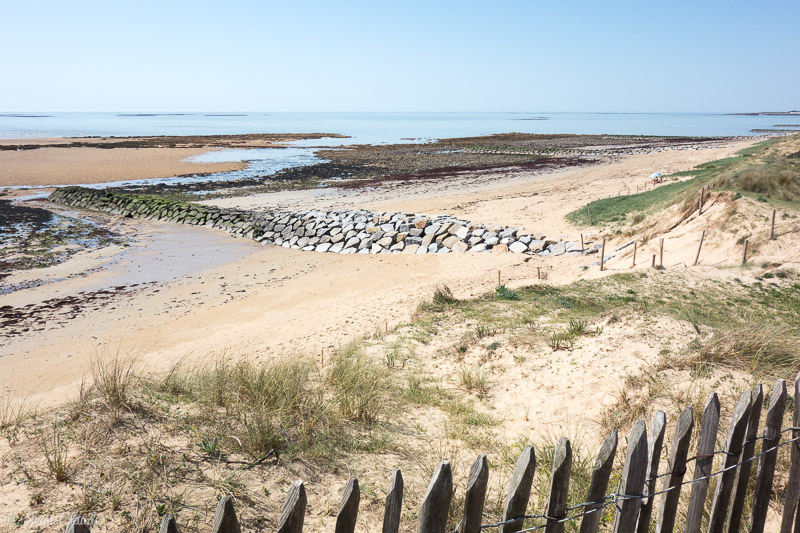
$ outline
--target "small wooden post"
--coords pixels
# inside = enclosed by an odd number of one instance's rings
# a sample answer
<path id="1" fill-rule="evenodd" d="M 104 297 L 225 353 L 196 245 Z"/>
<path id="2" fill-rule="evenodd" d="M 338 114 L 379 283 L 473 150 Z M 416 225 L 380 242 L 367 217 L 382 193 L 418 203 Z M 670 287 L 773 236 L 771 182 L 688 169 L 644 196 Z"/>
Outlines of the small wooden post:
<path id="1" fill-rule="evenodd" d="M 660 241 L 659 261 L 659 265 L 663 268 L 663 258 L 664 242 L 664 238 L 661 238 Z"/>
<path id="2" fill-rule="evenodd" d="M 774 477 L 774 473 L 778 450 L 774 450 L 760 457 L 754 493 L 753 507 L 751 517 L 751 533 L 763 533 L 770 502 Z M 780 442 L 781 428 L 787 397 L 787 389 L 785 380 L 779 378 L 772 390 L 763 432 L 762 452 L 775 447 Z"/>
<path id="3" fill-rule="evenodd" d="M 755 440 L 759 424 L 763 398 L 763 389 L 761 384 L 757 384 L 752 391 L 751 404 L 751 410 L 745 435 L 744 444 L 739 462 L 742 463 L 737 471 L 727 524 L 727 531 L 735 532 L 740 530 L 742 514 L 749 482 L 755 446 Z"/>
<path id="4" fill-rule="evenodd" d="M 321 351 L 321 367 L 324 367 L 324 348 L 322 348 Z"/>
<path id="5" fill-rule="evenodd" d="M 282 510 L 282 513 L 278 527 L 278 533 L 302 533 L 306 506 L 307 502 L 306 490 L 302 481 L 297 480 L 287 494 Z"/>
<path id="6" fill-rule="evenodd" d="M 695 462 L 694 479 L 706 478 L 711 472 L 714 457 L 713 452 L 715 447 L 720 415 L 720 407 L 718 395 L 714 392 L 709 397 L 704 408 L 696 454 L 698 458 Z M 687 515 L 685 533 L 698 533 L 700 529 L 709 482 L 707 478 L 693 484 Z"/>
<path id="7" fill-rule="evenodd" d="M 645 485 L 645 495 L 649 497 L 642 500 L 641 508 L 638 520 L 637 529 L 637 533 L 649 533 L 650 529 L 650 521 L 654 504 L 653 497 L 649 496 L 655 492 L 656 483 L 659 463 L 666 425 L 666 414 L 662 411 L 657 411 L 653 419 L 650 430 L 648 446 L 648 461 Z"/>
<path id="8" fill-rule="evenodd" d="M 657 523 L 656 533 L 673 533 L 677 509 L 680 498 L 681 486 L 686 470 L 686 461 L 694 424 L 692 407 L 688 406 L 680 415 L 676 424 L 668 466 L 670 473 L 665 479 L 662 487 L 662 491 L 670 490 L 663 495 Z"/>
<path id="9" fill-rule="evenodd" d="M 593 226 L 593 215 L 590 214 L 590 226 Z"/>
<path id="10" fill-rule="evenodd" d="M 388 334 L 388 321 L 389 320 L 385 321 L 385 333 Z"/>
<path id="11" fill-rule="evenodd" d="M 592 472 L 592 476 L 585 502 L 601 502 L 605 496 L 615 456 L 618 439 L 618 435 L 617 430 L 613 430 L 604 442 L 599 452 Z M 594 509 L 602 508 L 602 502 L 598 504 L 584 508 L 585 515 L 582 520 L 580 528 L 580 533 L 597 533 L 602 516 L 602 511 L 590 512 Z"/>
<path id="12" fill-rule="evenodd" d="M 66 528 L 66 533 L 90 533 L 90 529 L 87 523 L 82 517 L 78 516 L 72 516 L 69 521 Z"/>
<path id="13" fill-rule="evenodd" d="M 601 256 L 600 261 L 600 270 L 604 272 L 604 267 L 605 249 L 606 239 L 604 238 L 602 242 Z"/>
<path id="14" fill-rule="evenodd" d="M 401 469 L 395 468 L 392 473 L 389 487 L 386 499 L 383 523 L 382 533 L 398 533 L 402 511 L 402 503 L 404 483 Z"/>
<path id="15" fill-rule="evenodd" d="M 638 243 L 634 242 L 633 255 L 632 266 L 631 268 L 635 267 L 636 263 L 637 244 Z"/>
<path id="16" fill-rule="evenodd" d="M 437 468 L 429 484 L 419 511 L 418 522 L 418 533 L 445 533 L 446 526 L 452 495 L 453 488 L 451 467 L 449 461 L 443 459 Z"/>
<path id="17" fill-rule="evenodd" d="M 232 496 L 225 496 L 219 500 L 215 514 L 212 529 L 212 533 L 241 533 L 241 528 L 234 508 Z M 283 530 L 282 533 L 293 533 L 302 531 L 302 520 L 299 530 Z"/>
<path id="18" fill-rule="evenodd" d="M 722 470 L 729 468 L 738 463 L 741 452 L 745 433 L 750 416 L 752 397 L 752 391 L 748 390 L 741 395 L 733 414 L 727 440 L 724 448 L 725 454 L 722 463 Z M 730 469 L 725 471 L 720 475 L 714 497 L 709 520 L 708 533 L 722 533 L 724 527 L 736 474 L 736 469 Z"/>
<path id="19" fill-rule="evenodd" d="M 541 267 L 537 266 L 537 279 L 541 280 L 541 273 L 540 268 Z"/>
<path id="20" fill-rule="evenodd" d="M 585 250 L 584 239 L 583 234 L 580 234 L 581 242 L 581 252 L 583 253 Z"/>
<path id="21" fill-rule="evenodd" d="M 560 522 L 566 517 L 566 508 L 572 462 L 572 452 L 569 440 L 565 438 L 561 438 L 558 443 L 554 453 L 549 502 L 547 508 L 547 523 L 545 529 L 545 533 L 563 533 L 565 527 L 564 522 Z"/>
<path id="22" fill-rule="evenodd" d="M 477 533 L 481 532 L 482 517 L 488 481 L 489 472 L 487 458 L 485 454 L 480 454 L 473 463 L 471 468 L 466 490 L 465 497 L 463 519 L 459 533 Z"/>
<path id="23" fill-rule="evenodd" d="M 164 516 L 160 524 L 159 533 L 179 533 L 179 530 L 177 526 L 176 520 L 174 515 L 169 514 Z"/>
<path id="24" fill-rule="evenodd" d="M 501 273 L 498 269 L 498 274 L 497 278 L 498 278 L 497 282 L 498 288 L 501 284 Z"/>
<path id="25" fill-rule="evenodd" d="M 698 265 L 701 250 L 704 239 L 705 234 L 705 230 L 703 230 L 701 234 L 701 237 L 697 252 L 695 261 L 694 262 L 694 266 Z"/>
<path id="26" fill-rule="evenodd" d="M 773 210 L 772 215 L 771 227 L 770 236 L 770 240 L 774 240 L 775 238 L 774 230 L 775 226 L 776 210 Z"/>
<path id="27" fill-rule="evenodd" d="M 523 516 L 527 507 L 536 465 L 535 453 L 532 446 L 527 446 L 521 454 L 515 466 L 509 486 L 502 518 L 503 522 Z M 499 533 L 518 533 L 523 527 L 524 521 L 520 520 L 500 526 Z"/>
<path id="28" fill-rule="evenodd" d="M 748 249 L 749 239 L 745 239 L 744 244 L 744 248 L 742 261 L 742 265 L 745 265 L 747 261 L 747 255 Z"/>
<path id="29" fill-rule="evenodd" d="M 614 525 L 614 533 L 631 533 L 635 532 L 642 500 L 637 496 L 642 496 L 647 469 L 648 449 L 646 424 L 643 419 L 639 419 L 634 426 L 629 436 L 625 463 L 621 479 L 620 493 L 634 498 L 621 500 Z"/>
<path id="30" fill-rule="evenodd" d="M 652 257 L 651 268 L 655 268 L 656 264 L 656 254 L 653 254 Z"/>
<path id="31" fill-rule="evenodd" d="M 357 477 L 351 477 L 345 486 L 343 492 L 342 500 L 338 510 L 335 528 L 335 533 L 353 533 L 355 529 L 358 514 L 358 510 L 360 499 L 360 491 Z"/>
<path id="32" fill-rule="evenodd" d="M 800 441 L 794 441 L 791 446 L 791 455 L 789 472 L 789 476 L 785 490 L 785 502 L 781 524 L 780 533 L 788 533 L 791 531 L 798 505 L 798 498 L 800 495 Z M 794 404 L 793 427 L 800 427 L 800 374 L 798 374 L 794 384 Z M 793 439 L 800 437 L 800 430 L 795 429 L 791 433 Z"/>

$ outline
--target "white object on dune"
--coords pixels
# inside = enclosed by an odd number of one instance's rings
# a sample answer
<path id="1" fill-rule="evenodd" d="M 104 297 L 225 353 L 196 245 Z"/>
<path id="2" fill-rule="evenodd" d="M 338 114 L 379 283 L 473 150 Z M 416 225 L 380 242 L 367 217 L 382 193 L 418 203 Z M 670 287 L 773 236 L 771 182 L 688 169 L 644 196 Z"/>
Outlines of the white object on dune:
<path id="1" fill-rule="evenodd" d="M 662 174 L 658 172 L 654 172 L 647 177 L 651 179 L 655 178 L 660 177 Z"/>

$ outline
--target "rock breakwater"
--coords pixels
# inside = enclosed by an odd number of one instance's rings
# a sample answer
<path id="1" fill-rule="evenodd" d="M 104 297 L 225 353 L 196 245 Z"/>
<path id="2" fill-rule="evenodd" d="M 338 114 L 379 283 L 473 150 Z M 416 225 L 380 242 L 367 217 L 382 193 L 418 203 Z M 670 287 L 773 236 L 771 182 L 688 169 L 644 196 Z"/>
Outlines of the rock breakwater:
<path id="1" fill-rule="evenodd" d="M 474 253 L 505 252 L 544 255 L 583 255 L 597 252 L 598 244 L 547 240 L 544 235 L 527 234 L 520 228 L 475 223 L 450 216 L 357 210 L 337 211 L 252 211 L 221 208 L 207 205 L 175 201 L 158 197 L 118 193 L 81 187 L 63 187 L 53 192 L 47 200 L 55 203 L 128 217 L 212 227 L 267 244 L 309 251 L 349 254 L 442 254 L 454 252 L 470 252 Z"/>

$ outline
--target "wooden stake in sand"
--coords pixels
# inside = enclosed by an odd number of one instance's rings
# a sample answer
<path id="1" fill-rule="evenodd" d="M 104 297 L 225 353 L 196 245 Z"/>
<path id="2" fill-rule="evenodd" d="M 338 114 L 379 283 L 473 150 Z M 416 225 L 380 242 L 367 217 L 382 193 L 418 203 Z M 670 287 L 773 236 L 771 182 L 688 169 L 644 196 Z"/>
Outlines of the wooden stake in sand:
<path id="1" fill-rule="evenodd" d="M 498 269 L 498 278 L 497 282 L 498 288 L 501 284 L 501 273 Z"/>
<path id="2" fill-rule="evenodd" d="M 652 259 L 651 268 L 654 268 L 656 263 L 656 254 L 653 254 Z"/>
<path id="3" fill-rule="evenodd" d="M 604 272 L 604 265 L 605 249 L 606 239 L 604 238 L 602 242 L 601 256 L 600 261 L 600 270 Z"/>
<path id="4" fill-rule="evenodd" d="M 636 256 L 637 248 L 637 244 L 634 240 L 633 259 L 632 264 L 632 268 L 635 267 L 636 263 Z"/>
<path id="5" fill-rule="evenodd" d="M 385 321 L 385 333 L 388 334 L 388 321 L 389 320 Z"/>
<path id="6" fill-rule="evenodd" d="M 663 254 L 664 244 L 664 240 L 662 237 L 660 241 L 659 263 L 662 268 L 663 266 Z"/>
<path id="7" fill-rule="evenodd" d="M 584 253 L 584 241 L 583 234 L 580 235 L 581 239 L 581 252 Z"/>
<path id="8" fill-rule="evenodd" d="M 772 215 L 771 227 L 770 236 L 770 240 L 775 240 L 774 230 L 775 226 L 776 210 L 773 210 Z"/>
<path id="9" fill-rule="evenodd" d="M 537 279 L 541 280 L 541 273 L 540 268 L 541 267 L 537 266 Z"/>
<path id="10" fill-rule="evenodd" d="M 701 250 L 704 239 L 705 234 L 705 230 L 703 230 L 701 234 L 701 237 L 695 261 L 694 262 L 694 266 L 698 265 Z"/>
<path id="11" fill-rule="evenodd" d="M 324 348 L 322 348 L 321 351 L 321 367 L 324 367 Z"/>
<path id="12" fill-rule="evenodd" d="M 742 265 L 745 265 L 747 261 L 747 255 L 749 239 L 745 239 L 744 244 L 744 250 L 743 254 Z"/>

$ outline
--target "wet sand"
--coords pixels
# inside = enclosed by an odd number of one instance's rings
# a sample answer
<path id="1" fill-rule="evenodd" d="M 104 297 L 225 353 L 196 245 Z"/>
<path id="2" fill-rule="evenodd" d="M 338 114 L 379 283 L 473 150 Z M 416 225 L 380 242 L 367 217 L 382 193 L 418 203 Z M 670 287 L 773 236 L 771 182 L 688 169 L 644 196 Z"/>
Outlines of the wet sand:
<path id="1" fill-rule="evenodd" d="M 291 141 L 318 138 L 333 134 L 260 134 L 256 135 L 230 135 L 178 137 L 75 138 L 0 140 L 0 187 L 41 186 L 102 183 L 129 180 L 164 178 L 185 175 L 230 171 L 244 168 L 247 163 L 194 163 L 184 159 L 221 148 L 253 148 L 280 147 Z"/>

